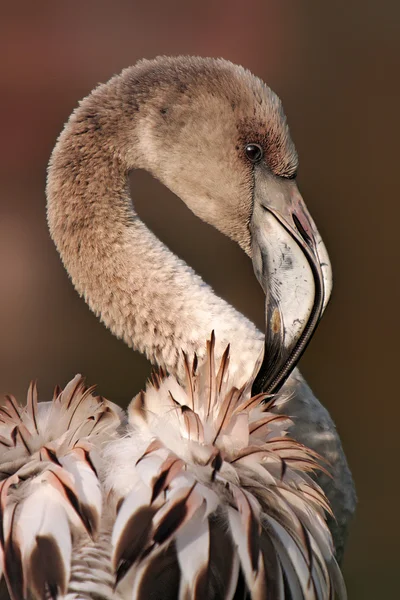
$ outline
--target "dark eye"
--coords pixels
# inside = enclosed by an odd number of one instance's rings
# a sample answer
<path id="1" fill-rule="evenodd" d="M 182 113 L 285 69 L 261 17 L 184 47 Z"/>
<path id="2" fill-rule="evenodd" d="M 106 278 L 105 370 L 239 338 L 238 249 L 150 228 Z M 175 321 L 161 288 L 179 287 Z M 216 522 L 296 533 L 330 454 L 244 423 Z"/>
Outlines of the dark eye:
<path id="1" fill-rule="evenodd" d="M 261 146 L 257 144 L 252 143 L 247 145 L 246 144 L 245 150 L 247 157 L 252 163 L 256 163 L 260 161 L 263 157 L 263 150 Z"/>

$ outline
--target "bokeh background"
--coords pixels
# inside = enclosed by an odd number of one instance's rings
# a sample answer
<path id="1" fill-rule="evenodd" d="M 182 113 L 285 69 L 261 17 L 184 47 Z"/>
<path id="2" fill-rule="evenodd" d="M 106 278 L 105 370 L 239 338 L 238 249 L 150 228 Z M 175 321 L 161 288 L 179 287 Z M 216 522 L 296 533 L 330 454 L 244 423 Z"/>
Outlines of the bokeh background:
<path id="1" fill-rule="evenodd" d="M 0 30 L 0 336 L 0 392 L 14 392 L 22 401 L 30 378 L 38 378 L 43 399 L 56 383 L 64 384 L 75 372 L 84 372 L 89 383 L 98 383 L 101 394 L 125 404 L 142 385 L 151 368 L 144 358 L 128 349 L 101 325 L 72 288 L 46 230 L 44 193 L 46 166 L 55 139 L 78 100 L 96 85 L 141 58 L 163 54 L 193 54 L 223 57 L 246 66 L 263 78 L 282 98 L 300 157 L 299 185 L 329 249 L 335 272 L 334 298 L 319 330 L 301 363 L 302 371 L 337 423 L 357 484 L 359 504 L 345 558 L 344 571 L 351 600 L 398 598 L 396 580 L 399 557 L 399 391 L 397 382 L 399 323 L 399 143 L 400 3 L 378 0 L 324 2 L 207 0 L 192 2 L 186 0 L 53 2 L 2 2 Z M 194 218 L 176 197 L 145 173 L 133 174 L 136 208 L 147 223 L 173 250 L 188 261 L 220 294 L 259 325 L 263 326 L 263 297 L 254 279 L 250 262 L 232 243 Z"/>

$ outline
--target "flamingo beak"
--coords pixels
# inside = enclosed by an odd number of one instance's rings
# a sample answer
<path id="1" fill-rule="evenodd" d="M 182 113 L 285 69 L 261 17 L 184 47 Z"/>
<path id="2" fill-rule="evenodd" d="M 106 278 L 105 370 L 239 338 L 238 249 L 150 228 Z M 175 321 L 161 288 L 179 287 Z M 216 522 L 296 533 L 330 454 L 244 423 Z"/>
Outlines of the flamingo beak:
<path id="1" fill-rule="evenodd" d="M 260 168 L 255 170 L 254 202 L 250 228 L 252 240 L 252 257 L 254 270 L 266 297 L 266 327 L 264 359 L 259 372 L 253 384 L 253 392 L 277 393 L 296 365 L 311 338 L 328 303 L 332 288 L 332 272 L 327 250 L 300 194 L 295 181 L 278 178 Z"/>

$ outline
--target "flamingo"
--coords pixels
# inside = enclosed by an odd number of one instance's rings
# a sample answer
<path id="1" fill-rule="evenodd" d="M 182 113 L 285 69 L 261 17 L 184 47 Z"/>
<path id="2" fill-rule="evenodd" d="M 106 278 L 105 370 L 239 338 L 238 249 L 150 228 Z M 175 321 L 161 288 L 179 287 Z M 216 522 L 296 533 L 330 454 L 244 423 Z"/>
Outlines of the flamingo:
<path id="1" fill-rule="evenodd" d="M 343 598 L 345 593 L 334 555 L 340 559 L 355 501 L 354 485 L 333 421 L 294 368 L 325 309 L 331 292 L 331 269 L 326 249 L 296 186 L 297 158 L 279 98 L 261 81 L 246 70 L 224 60 L 162 57 L 138 63 L 94 90 L 74 112 L 58 140 L 50 161 L 47 188 L 49 230 L 77 291 L 114 334 L 142 352 L 161 369 L 147 389 L 133 400 L 126 420 L 117 407 L 93 396 L 78 377 L 46 405 L 37 404 L 35 387 L 31 387 L 24 410 L 11 397 L 3 410 L 5 465 L 0 496 L 3 518 L 1 542 L 4 577 L 13 598 L 57 598 L 240 597 L 265 598 L 270 588 L 274 597 L 331 598 L 334 588 Z M 266 295 L 266 332 L 264 340 L 253 324 L 214 293 L 191 268 L 167 249 L 138 218 L 128 191 L 128 173 L 143 167 L 176 193 L 196 215 L 236 241 L 253 260 L 254 270 Z M 52 423 L 59 411 L 64 414 L 63 430 L 53 435 Z M 223 576 L 218 555 L 225 548 L 231 564 Z M 99 554 L 104 557 L 92 582 L 88 568 Z M 317 461 L 317 454 L 330 462 L 333 479 Z M 330 513 L 333 542 L 322 515 Z M 112 424 L 98 428 L 99 412 Z M 324 493 L 308 474 L 315 471 Z M 272 489 L 277 488 L 285 500 L 273 498 Z M 42 518 L 32 525 L 33 508 Z M 47 568 L 35 570 L 47 555 Z M 77 422 L 78 409 L 88 409 Z M 91 457 L 97 452 L 99 467 Z"/>

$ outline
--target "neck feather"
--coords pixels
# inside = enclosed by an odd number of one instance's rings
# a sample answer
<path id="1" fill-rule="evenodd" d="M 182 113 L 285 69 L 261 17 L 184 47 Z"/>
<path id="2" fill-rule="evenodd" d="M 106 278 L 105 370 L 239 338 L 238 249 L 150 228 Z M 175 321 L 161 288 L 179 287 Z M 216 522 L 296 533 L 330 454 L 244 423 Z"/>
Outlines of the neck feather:
<path id="1" fill-rule="evenodd" d="M 179 377 L 183 375 L 182 352 L 204 354 L 205 343 L 214 329 L 217 342 L 216 352 L 219 356 L 230 342 L 232 362 L 244 378 L 249 376 L 262 346 L 262 337 L 253 324 L 215 294 L 190 267 L 172 253 L 151 232 L 136 214 L 129 194 L 128 173 L 135 168 L 150 168 L 141 149 L 144 143 L 143 107 L 135 97 L 135 86 L 129 89 L 125 72 L 89 95 L 71 117 L 56 145 L 50 163 L 47 188 L 49 229 L 64 264 L 78 292 L 112 332 L 131 346 L 145 354 L 152 362 L 163 366 Z"/>

